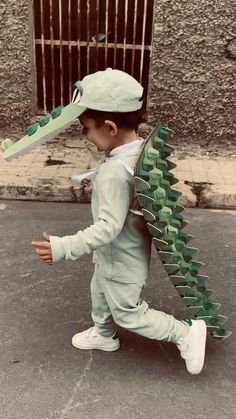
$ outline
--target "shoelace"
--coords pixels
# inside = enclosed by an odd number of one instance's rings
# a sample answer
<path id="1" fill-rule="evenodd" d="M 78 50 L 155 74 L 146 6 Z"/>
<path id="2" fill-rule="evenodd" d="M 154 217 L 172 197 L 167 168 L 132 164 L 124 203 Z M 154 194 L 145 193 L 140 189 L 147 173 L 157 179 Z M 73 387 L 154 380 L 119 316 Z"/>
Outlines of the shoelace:
<path id="1" fill-rule="evenodd" d="M 189 346 L 188 344 L 184 342 L 179 342 L 181 343 L 177 344 L 178 349 L 182 352 L 184 352 L 188 351 Z"/>
<path id="2" fill-rule="evenodd" d="M 95 337 L 97 337 L 97 335 L 96 331 L 94 327 L 92 327 L 88 329 L 86 336 L 86 338 Z"/>
<path id="3" fill-rule="evenodd" d="M 183 351 L 187 351 L 189 346 L 188 342 L 185 341 L 185 338 L 180 338 L 178 342 L 176 342 L 176 344 L 179 350 Z"/>

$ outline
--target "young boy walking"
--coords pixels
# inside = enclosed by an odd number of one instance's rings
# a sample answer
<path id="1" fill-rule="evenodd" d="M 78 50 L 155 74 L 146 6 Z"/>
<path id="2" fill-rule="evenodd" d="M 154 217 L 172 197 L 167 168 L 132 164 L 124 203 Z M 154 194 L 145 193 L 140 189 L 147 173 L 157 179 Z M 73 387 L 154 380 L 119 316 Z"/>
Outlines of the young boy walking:
<path id="1" fill-rule="evenodd" d="M 193 375 L 201 372 L 204 363 L 206 334 L 206 326 L 204 321 L 198 320 L 179 321 L 171 315 L 150 308 L 146 302 L 139 297 L 148 276 L 151 250 L 151 238 L 146 228 L 144 219 L 140 213 L 134 186 L 133 175 L 134 166 L 143 144 L 137 133 L 142 105 L 143 88 L 136 80 L 126 73 L 118 70 L 107 69 L 87 76 L 79 83 L 77 82 L 73 100 L 81 109 L 80 121 L 88 141 L 94 144 L 99 151 L 105 152 L 105 158 L 99 162 L 97 169 L 92 169 L 77 177 L 81 178 L 90 176 L 92 184 L 92 196 L 91 205 L 93 224 L 71 236 L 57 237 L 43 233 L 44 241 L 31 242 L 39 256 L 46 264 L 66 259 L 75 260 L 83 255 L 93 252 L 94 273 L 91 283 L 92 315 L 94 326 L 73 336 L 72 343 L 76 348 L 85 350 L 98 349 L 105 351 L 116 351 L 120 346 L 116 325 L 151 339 L 168 341 L 176 344 L 185 360 L 187 369 Z"/>

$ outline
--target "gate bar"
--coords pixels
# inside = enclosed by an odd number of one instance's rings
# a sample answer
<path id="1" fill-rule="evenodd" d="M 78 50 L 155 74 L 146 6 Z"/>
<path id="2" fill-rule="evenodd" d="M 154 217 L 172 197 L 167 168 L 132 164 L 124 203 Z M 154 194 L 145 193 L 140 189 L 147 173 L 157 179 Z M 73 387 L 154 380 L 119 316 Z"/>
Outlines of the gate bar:
<path id="1" fill-rule="evenodd" d="M 68 26 L 68 35 L 69 53 L 69 99 L 71 102 L 72 96 L 72 55 L 71 36 L 71 0 L 68 0 L 68 21 L 69 19 Z"/>
<path id="2" fill-rule="evenodd" d="M 99 0 L 97 0 L 96 3 L 96 34 L 98 35 L 99 31 Z M 97 35 L 96 38 L 96 71 L 98 70 L 99 58 L 98 40 L 98 36 Z"/>
<path id="3" fill-rule="evenodd" d="M 132 60 L 132 77 L 134 74 L 134 70 L 135 54 L 136 37 L 136 33 L 137 17 L 137 12 L 138 0 L 135 0 L 134 13 L 134 18 L 133 35 L 133 43 Z"/>
<path id="4" fill-rule="evenodd" d="M 81 26 L 80 13 L 80 0 L 78 0 L 77 7 L 77 29 L 78 27 L 77 34 L 77 42 L 74 43 L 77 45 L 78 51 L 78 61 L 77 65 L 78 71 L 78 80 L 80 80 L 81 76 L 80 57 L 81 59 L 80 41 L 81 43 L 80 39 L 81 29 L 80 31 Z"/>
<path id="5" fill-rule="evenodd" d="M 145 34 L 146 24 L 147 6 L 147 0 L 145 0 L 144 2 L 144 6 L 143 23 L 142 41 L 141 59 L 140 62 L 140 83 L 142 84 L 143 66 L 144 58 L 145 40 Z"/>
<path id="6" fill-rule="evenodd" d="M 54 38 L 53 19 L 53 5 L 52 0 L 50 0 L 50 44 L 51 60 L 52 86 L 52 108 L 55 108 L 55 73 L 54 54 Z"/>
<path id="7" fill-rule="evenodd" d="M 60 84 L 61 102 L 60 102 L 63 106 L 64 104 L 64 89 L 63 82 L 64 78 L 63 59 L 63 44 L 62 39 L 63 41 L 62 30 L 62 5 L 61 1 L 63 0 L 59 0 L 59 31 L 60 49 Z"/>
<path id="8" fill-rule="evenodd" d="M 135 47 L 136 50 L 146 50 L 151 51 L 152 47 L 149 45 L 142 45 L 136 44 Z M 134 47 L 133 44 L 126 44 L 126 49 L 131 49 L 131 51 Z M 99 42 L 98 44 L 98 48 L 104 48 L 105 44 L 104 42 Z M 122 49 L 124 48 L 124 44 L 116 43 L 117 48 Z M 80 41 L 80 46 L 82 47 L 87 46 L 87 42 L 83 41 Z M 68 41 L 64 40 L 63 39 L 62 44 L 63 46 L 67 46 L 69 45 Z M 78 41 L 71 41 L 71 46 L 76 46 L 78 45 Z M 107 44 L 108 48 L 114 48 L 115 44 L 113 43 L 109 43 Z M 60 41 L 54 39 L 53 44 L 56 45 L 60 45 Z M 44 45 L 50 45 L 50 40 L 45 40 L 44 38 Z M 97 44 L 94 42 L 89 42 L 89 47 L 93 47 Z M 41 39 L 36 39 L 34 43 L 39 44 L 41 45 Z"/>
<path id="9" fill-rule="evenodd" d="M 124 31 L 123 48 L 123 69 L 125 72 L 126 56 L 126 46 L 127 30 L 128 13 L 128 0 L 125 0 L 125 26 Z"/>
<path id="10" fill-rule="evenodd" d="M 43 79 L 43 96 L 44 112 L 46 112 L 46 71 L 45 52 L 45 47 L 44 24 L 44 20 L 43 0 L 40 0 L 40 5 L 41 17 L 40 21 L 41 29 L 41 42 L 42 60 Z"/>
<path id="11" fill-rule="evenodd" d="M 89 74 L 90 64 L 90 50 L 89 46 L 90 42 L 90 0 L 87 0 L 87 46 L 86 44 L 87 50 L 87 74 Z"/>
<path id="12" fill-rule="evenodd" d="M 114 68 L 116 68 L 117 54 L 117 39 L 118 31 L 117 33 L 118 25 L 118 0 L 116 0 L 115 9 L 115 29 L 114 46 L 113 44 L 114 50 Z"/>
<path id="13" fill-rule="evenodd" d="M 109 4 L 109 0 L 106 0 L 106 4 L 105 21 L 105 68 L 107 68 L 108 51 L 108 24 Z"/>

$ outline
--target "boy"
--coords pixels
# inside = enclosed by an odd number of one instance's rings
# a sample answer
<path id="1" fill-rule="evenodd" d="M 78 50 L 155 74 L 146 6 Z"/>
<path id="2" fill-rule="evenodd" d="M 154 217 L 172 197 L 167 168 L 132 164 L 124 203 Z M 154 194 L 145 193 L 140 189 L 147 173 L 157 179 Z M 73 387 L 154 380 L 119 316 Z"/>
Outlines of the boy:
<path id="1" fill-rule="evenodd" d="M 105 152 L 106 157 L 100 162 L 98 168 L 81 175 L 79 179 L 90 176 L 93 188 L 91 206 L 94 224 L 74 235 L 62 237 L 53 236 L 43 233 L 44 242 L 32 242 L 39 257 L 46 263 L 56 262 L 65 259 L 74 260 L 93 251 L 94 274 L 91 282 L 92 316 L 94 326 L 85 331 L 76 334 L 72 339 L 72 345 L 79 349 L 98 349 L 106 351 L 116 351 L 120 345 L 115 324 L 151 339 L 171 341 L 177 345 L 186 363 L 187 370 L 192 374 L 198 374 L 203 369 L 206 337 L 206 324 L 201 320 L 178 321 L 172 316 L 150 308 L 146 302 L 140 299 L 140 294 L 148 276 L 151 247 L 151 240 L 143 218 L 138 211 L 139 206 L 135 193 L 133 178 L 133 169 L 144 140 L 138 138 L 137 132 L 142 104 L 143 87 L 133 78 L 120 70 L 107 69 L 87 76 L 77 86 L 73 101 L 84 108 L 79 120 L 83 126 L 83 131 L 89 141 L 97 146 L 97 150 Z"/>

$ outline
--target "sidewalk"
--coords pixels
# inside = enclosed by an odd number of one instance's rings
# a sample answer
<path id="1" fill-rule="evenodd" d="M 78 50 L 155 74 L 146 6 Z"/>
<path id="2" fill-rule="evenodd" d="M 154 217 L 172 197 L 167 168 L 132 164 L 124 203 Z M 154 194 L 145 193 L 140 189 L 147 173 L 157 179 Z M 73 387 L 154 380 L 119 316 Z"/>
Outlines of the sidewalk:
<path id="1" fill-rule="evenodd" d="M 77 350 L 71 344 L 71 336 L 91 326 L 89 286 L 93 272 L 90 254 L 75 261 L 66 261 L 49 266 L 37 259 L 30 244 L 33 239 L 40 239 L 43 229 L 49 230 L 49 234 L 63 235 L 72 234 L 92 224 L 89 205 L 9 201 L 5 211 L 0 211 L 0 234 L 3 243 L 1 247 L 0 294 L 1 298 L 0 311 L 1 346 L 0 365 L 0 402 L 2 419 L 230 419 L 236 419 L 235 392 L 236 335 L 235 301 L 236 289 L 235 273 L 236 267 L 235 250 L 234 211 L 216 211 L 197 209 L 188 209 L 184 217 L 189 221 L 188 232 L 194 236 L 193 246 L 200 249 L 199 258 L 205 265 L 201 272 L 209 276 L 208 286 L 215 289 L 214 301 L 223 304 L 219 313 L 228 317 L 227 327 L 233 331 L 232 336 L 224 341 L 219 341 L 208 336 L 205 365 L 199 377 L 188 374 L 183 361 L 175 344 L 152 340 L 119 328 L 121 344 L 120 350 L 113 352 Z M 153 247 L 150 276 L 142 296 L 152 307 L 184 319 L 189 318 L 189 311 L 175 290 L 161 264 L 157 253 Z"/>
<path id="2" fill-rule="evenodd" d="M 89 145 L 81 140 L 66 138 L 54 141 L 10 162 L 4 161 L 2 157 L 2 151 L 0 151 L 0 199 L 32 200 L 45 201 L 76 202 L 90 202 L 90 183 L 85 181 L 81 186 L 73 183 L 70 177 L 84 169 L 94 167 L 100 155 Z M 226 208 L 231 209 L 236 208 L 236 155 L 211 156 L 194 150 L 190 153 L 177 150 L 170 159 L 178 165 L 173 172 L 180 182 L 174 187 L 182 192 L 181 203 L 186 207 L 219 208 Z"/>

